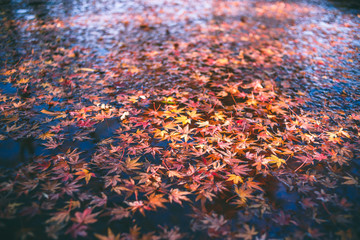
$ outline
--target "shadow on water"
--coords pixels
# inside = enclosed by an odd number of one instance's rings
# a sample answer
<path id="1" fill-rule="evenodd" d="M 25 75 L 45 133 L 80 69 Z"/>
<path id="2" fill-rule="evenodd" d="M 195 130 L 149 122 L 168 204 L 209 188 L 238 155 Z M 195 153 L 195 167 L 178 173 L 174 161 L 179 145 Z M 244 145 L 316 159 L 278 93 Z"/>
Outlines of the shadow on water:
<path id="1" fill-rule="evenodd" d="M 2 167 L 11 168 L 16 166 L 22 163 L 25 163 L 29 161 L 34 155 L 37 148 L 33 138 L 25 138 L 27 139 L 23 139 L 16 141 L 12 139 L 8 139 L 3 141 L 0 141 L 0 166 Z"/>
<path id="2" fill-rule="evenodd" d="M 337 8 L 343 11 L 353 13 L 355 14 L 360 12 L 360 1 L 358 0 L 327 0 Z"/>

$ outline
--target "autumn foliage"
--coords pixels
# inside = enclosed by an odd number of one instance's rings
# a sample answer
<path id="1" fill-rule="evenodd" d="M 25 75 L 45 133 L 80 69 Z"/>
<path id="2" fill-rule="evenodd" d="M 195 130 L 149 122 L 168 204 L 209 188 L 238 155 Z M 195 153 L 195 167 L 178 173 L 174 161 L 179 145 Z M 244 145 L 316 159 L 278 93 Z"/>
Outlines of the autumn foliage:
<path id="1" fill-rule="evenodd" d="M 198 12 L 202 23 L 191 22 L 191 9 L 175 18 L 166 9 L 180 7 L 172 3 L 151 6 L 151 0 L 141 12 L 125 12 L 106 22 L 104 29 L 123 29 L 123 35 L 107 44 L 105 37 L 84 45 L 78 40 L 68 43 L 73 35 L 80 35 L 81 29 L 89 29 L 94 25 L 76 17 L 42 21 L 34 19 L 21 23 L 17 30 L 37 37 L 40 33 L 48 38 L 17 61 L 2 68 L 3 91 L 0 96 L 0 139 L 4 144 L 30 139 L 36 150 L 27 160 L 14 166 L 2 168 L 0 188 L 0 228 L 11 229 L 9 236 L 25 239 L 246 239 L 290 238 L 295 239 L 356 239 L 359 206 L 350 193 L 358 191 L 358 168 L 351 166 L 359 155 L 359 104 L 352 109 L 335 108 L 321 100 L 311 94 L 318 88 L 308 82 L 318 81 L 330 88 L 342 81 L 353 81 L 347 75 L 359 59 L 344 64 L 332 55 L 340 55 L 341 50 L 314 43 L 302 46 L 296 32 L 296 24 L 318 35 L 316 26 L 301 24 L 300 16 L 317 17 L 322 7 L 292 3 L 271 2 L 254 5 L 245 1 L 219 1 L 214 3 L 219 12 L 214 13 L 208 9 Z M 338 23 L 350 37 L 360 32 L 340 19 Z M 327 72 L 324 65 L 332 63 L 331 69 L 343 67 L 339 73 Z M 341 37 L 331 40 L 333 45 L 348 46 Z M 96 50 L 96 46 L 103 44 L 108 48 L 106 54 Z M 13 22 L 2 19 L 10 31 Z M 326 48 L 326 54 L 311 48 Z M 354 100 L 360 94 L 354 91 L 351 96 Z M 349 50 L 346 56 L 353 56 L 356 52 Z M 308 71 L 307 66 L 315 66 L 315 71 Z M 344 90 L 341 96 L 345 98 L 350 95 Z"/>

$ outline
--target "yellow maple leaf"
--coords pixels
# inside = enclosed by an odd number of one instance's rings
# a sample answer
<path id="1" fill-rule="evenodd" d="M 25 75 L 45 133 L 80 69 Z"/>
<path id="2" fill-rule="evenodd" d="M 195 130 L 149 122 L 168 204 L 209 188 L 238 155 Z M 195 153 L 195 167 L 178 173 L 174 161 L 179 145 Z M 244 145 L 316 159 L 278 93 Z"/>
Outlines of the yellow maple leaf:
<path id="1" fill-rule="evenodd" d="M 49 131 L 40 135 L 39 136 L 40 139 L 44 140 L 48 139 L 52 139 L 52 137 L 56 134 L 54 134 Z"/>
<path id="2" fill-rule="evenodd" d="M 189 118 L 186 117 L 188 116 L 181 115 L 180 116 L 175 118 L 175 120 L 176 118 L 175 123 L 182 123 L 182 125 L 184 125 L 188 123 L 191 124 L 191 119 Z"/>
<path id="3" fill-rule="evenodd" d="M 269 157 L 265 159 L 269 160 L 268 162 L 272 164 L 276 164 L 276 165 L 279 169 L 281 165 L 286 163 L 287 162 L 283 159 L 276 157 L 278 156 L 272 155 Z"/>
<path id="4" fill-rule="evenodd" d="M 82 170 L 75 173 L 75 175 L 78 175 L 77 180 L 84 178 L 85 178 L 86 184 L 88 184 L 89 180 L 90 182 L 91 177 L 95 177 L 95 174 L 90 172 L 86 169 L 82 169 Z"/>
<path id="5" fill-rule="evenodd" d="M 227 174 L 228 178 L 226 181 L 233 181 L 234 184 L 243 183 L 243 180 L 241 176 L 233 174 L 229 174 L 228 176 Z"/>

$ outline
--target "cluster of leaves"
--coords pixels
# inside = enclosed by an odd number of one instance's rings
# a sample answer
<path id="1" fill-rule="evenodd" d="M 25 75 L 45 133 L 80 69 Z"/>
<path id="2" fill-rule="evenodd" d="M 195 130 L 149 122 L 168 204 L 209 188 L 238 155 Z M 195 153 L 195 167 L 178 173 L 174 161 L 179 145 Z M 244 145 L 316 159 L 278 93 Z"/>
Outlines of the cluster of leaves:
<path id="1" fill-rule="evenodd" d="M 217 20 L 208 20 L 206 32 L 199 26 L 189 24 L 184 40 L 166 34 L 139 43 L 139 32 L 151 38 L 151 31 L 161 31 L 161 14 L 151 19 L 123 23 L 130 31 L 127 45 L 112 50 L 104 61 L 94 54 L 92 49 L 80 46 L 71 47 L 47 45 L 41 52 L 34 52 L 15 65 L 7 66 L 2 73 L 5 87 L 0 97 L 1 142 L 9 142 L 30 139 L 41 152 L 17 167 L 1 170 L 1 218 L 5 220 L 3 226 L 18 229 L 21 238 L 52 238 L 81 237 L 103 239 L 177 239 L 201 236 L 224 239 L 264 239 L 270 235 L 283 237 L 274 228 L 296 230 L 287 234 L 293 238 L 348 237 L 357 233 L 353 223 L 358 206 L 336 192 L 340 185 L 349 185 L 349 192 L 359 187 L 358 179 L 349 172 L 359 138 L 359 126 L 360 117 L 357 113 L 308 110 L 309 95 L 285 80 L 279 85 L 277 79 L 286 77 L 285 70 L 293 68 L 298 56 L 286 50 L 271 24 L 257 27 L 255 20 L 243 17 L 238 21 L 223 16 L 243 6 L 236 2 L 231 3 L 234 9 L 225 8 L 225 2 L 219 1 Z M 40 28 L 48 35 L 67 32 L 66 23 L 57 20 L 52 23 L 26 22 L 22 30 L 35 34 Z M 274 3 L 256 8 L 254 15 L 265 18 L 269 14 L 276 19 L 285 19 L 285 13 L 295 9 L 296 5 Z M 158 227 L 146 228 L 157 214 L 171 213 L 177 207 L 186 212 L 177 217 L 184 222 L 160 222 Z M 286 195 L 287 201 L 273 194 L 277 191 Z M 21 218 L 21 226 L 12 226 Z M 284 42 L 288 36 L 282 32 Z M 34 224 L 41 221 L 42 228 Z"/>

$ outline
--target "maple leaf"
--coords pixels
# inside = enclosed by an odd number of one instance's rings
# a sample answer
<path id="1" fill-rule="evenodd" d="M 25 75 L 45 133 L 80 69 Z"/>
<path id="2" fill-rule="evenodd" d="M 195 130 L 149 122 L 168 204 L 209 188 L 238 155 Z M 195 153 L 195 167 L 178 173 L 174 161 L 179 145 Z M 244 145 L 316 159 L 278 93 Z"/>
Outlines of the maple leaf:
<path id="1" fill-rule="evenodd" d="M 186 112 L 191 119 L 196 120 L 201 120 L 200 116 L 202 115 L 196 112 L 198 111 L 194 110 L 191 110 L 193 111 L 188 111 Z"/>
<path id="2" fill-rule="evenodd" d="M 172 204 L 173 201 L 179 203 L 181 205 L 182 205 L 182 201 L 191 201 L 185 196 L 191 193 L 185 191 L 181 191 L 178 189 L 171 189 L 170 192 L 169 199 Z"/>
<path id="3" fill-rule="evenodd" d="M 50 162 L 44 161 L 40 162 L 38 162 L 37 165 L 39 170 L 44 171 L 48 169 L 51 165 L 51 162 L 49 161 Z"/>
<path id="4" fill-rule="evenodd" d="M 160 110 L 159 112 L 157 108 L 156 110 L 154 105 L 154 109 L 150 109 L 145 112 L 147 114 L 150 116 L 154 117 L 156 118 L 161 116 L 162 114 L 162 113 Z"/>
<path id="5" fill-rule="evenodd" d="M 73 224 L 65 233 L 65 234 L 69 234 L 70 233 L 73 238 L 76 238 L 77 236 L 86 237 L 87 235 L 88 226 L 81 224 Z"/>
<path id="6" fill-rule="evenodd" d="M 189 130 L 189 125 L 187 125 L 183 128 L 182 129 L 179 125 L 178 127 L 178 131 L 180 135 L 181 133 L 181 137 L 179 138 L 184 138 L 185 142 L 186 142 L 190 139 L 191 139 L 193 138 L 188 135 L 191 134 L 192 131 L 194 131 L 194 129 Z"/>
<path id="7" fill-rule="evenodd" d="M 53 139 L 52 139 L 51 135 L 50 137 L 48 136 L 44 139 L 44 136 L 39 136 L 39 138 L 42 138 L 44 140 L 48 138 L 47 137 L 49 137 L 49 139 L 46 143 L 42 143 L 42 145 L 46 146 L 46 149 L 54 149 L 63 144 L 63 141 L 59 142 L 61 141 L 57 141 Z"/>
<path id="8" fill-rule="evenodd" d="M 70 219 L 70 211 L 64 210 L 66 211 L 61 211 L 54 214 L 54 216 L 47 220 L 46 223 L 57 222 L 57 223 L 68 222 Z"/>
<path id="9" fill-rule="evenodd" d="M 195 123 L 200 126 L 199 127 L 199 128 L 203 128 L 210 125 L 209 121 L 201 122 L 200 121 Z"/>
<path id="10" fill-rule="evenodd" d="M 132 159 L 128 156 L 128 157 L 125 162 L 125 166 L 126 170 L 130 170 L 130 171 L 134 170 L 138 170 L 140 168 L 138 167 L 142 165 L 143 164 L 138 162 L 138 160 L 141 158 L 139 157 Z"/>
<path id="11" fill-rule="evenodd" d="M 343 179 L 347 181 L 343 182 L 343 184 L 350 185 L 359 185 L 359 183 L 358 178 L 352 177 L 354 176 L 348 175 L 350 176 L 344 176 Z"/>
<path id="12" fill-rule="evenodd" d="M 106 194 L 102 193 L 101 192 L 102 197 L 94 196 L 93 195 L 93 200 L 88 204 L 93 205 L 96 207 L 100 207 L 106 205 L 108 199 Z"/>
<path id="13" fill-rule="evenodd" d="M 321 153 L 322 154 L 320 154 L 316 152 L 314 156 L 314 160 L 315 159 L 321 162 L 322 161 L 327 159 L 328 157 L 325 155 Z"/>
<path id="14" fill-rule="evenodd" d="M 163 232 L 162 234 L 161 232 L 161 238 L 163 239 L 174 240 L 178 240 L 183 239 L 185 234 L 180 233 L 180 229 L 178 227 L 174 227 L 173 229 L 168 230 L 166 226 L 165 228 L 162 228 Z"/>
<path id="15" fill-rule="evenodd" d="M 19 183 L 23 186 L 21 186 L 22 190 L 21 188 L 21 193 L 28 194 L 30 190 L 31 191 L 33 190 L 38 186 L 39 180 L 37 179 L 33 179 L 35 180 L 29 180 L 22 182 Z"/>
<path id="16" fill-rule="evenodd" d="M 67 206 L 67 208 L 69 209 L 68 211 L 72 210 L 70 209 L 80 208 L 81 204 L 81 202 L 79 201 L 74 200 L 70 199 L 72 200 L 66 202 Z"/>
<path id="17" fill-rule="evenodd" d="M 165 131 L 170 130 L 174 130 L 177 125 L 173 122 L 175 121 L 172 121 L 168 122 L 164 122 L 163 125 L 162 125 Z"/>
<path id="18" fill-rule="evenodd" d="M 169 111 L 164 111 L 162 115 L 163 118 L 167 119 L 172 118 L 174 118 L 178 115 L 176 113 Z"/>
<path id="19" fill-rule="evenodd" d="M 286 163 L 287 162 L 283 159 L 281 159 L 274 155 L 270 155 L 272 156 L 265 158 L 267 159 L 269 163 L 273 164 L 277 164 L 276 165 L 279 169 L 281 165 Z"/>
<path id="20" fill-rule="evenodd" d="M 120 240 L 120 234 L 114 235 L 114 234 L 110 228 L 108 228 L 108 232 L 107 236 L 98 234 L 94 233 L 96 234 L 94 234 L 97 239 L 102 240 Z"/>
<path id="21" fill-rule="evenodd" d="M 165 130 L 161 130 L 156 128 L 154 131 L 154 138 L 158 138 L 162 140 L 164 140 L 168 138 L 169 133 Z"/>
<path id="22" fill-rule="evenodd" d="M 175 118 L 175 123 L 182 123 L 182 125 L 184 125 L 188 123 L 191 124 L 191 119 L 188 118 L 184 115 L 180 115 L 180 116 Z"/>
<path id="23" fill-rule="evenodd" d="M 96 120 L 100 121 L 104 121 L 105 119 L 112 118 L 113 116 L 112 111 L 104 112 L 102 109 L 101 113 L 97 113 L 94 118 Z"/>
<path id="24" fill-rule="evenodd" d="M 116 220 L 120 220 L 124 218 L 128 218 L 130 216 L 130 212 L 126 209 L 122 207 L 118 206 L 115 205 L 115 208 L 112 208 L 110 212 L 110 216 L 112 216 L 112 219 L 111 217 L 110 222 Z"/>
<path id="25" fill-rule="evenodd" d="M 227 83 L 225 87 L 225 85 L 221 85 L 221 86 L 224 90 L 225 91 L 230 93 L 234 95 L 238 93 L 239 91 L 239 85 L 241 85 L 241 82 L 236 82 L 238 83 Z"/>
<path id="26" fill-rule="evenodd" d="M 105 181 L 105 185 L 104 187 L 106 188 L 110 186 L 114 187 L 118 184 L 117 183 L 121 181 L 120 177 L 119 175 L 116 175 L 112 176 L 106 176 L 104 177 Z"/>
<path id="27" fill-rule="evenodd" d="M 83 121 L 85 120 L 80 120 L 77 122 L 77 126 L 87 128 L 93 127 L 92 126 L 97 122 L 93 121 L 89 120 L 91 119 L 86 119 L 88 120 Z"/>
<path id="28" fill-rule="evenodd" d="M 109 152 L 112 153 L 116 153 L 124 149 L 123 148 L 122 146 L 113 146 L 110 142 L 110 148 L 111 148 Z"/>
<path id="29" fill-rule="evenodd" d="M 134 226 L 130 228 L 129 233 L 127 236 L 127 239 L 139 239 L 140 232 L 141 228 L 136 225 L 134 225 Z"/>
<path id="30" fill-rule="evenodd" d="M 172 177 L 183 178 L 183 177 L 178 171 L 170 170 L 167 172 L 168 176 L 168 177 Z"/>
<path id="31" fill-rule="evenodd" d="M 147 121 L 141 121 L 135 122 L 137 123 L 133 126 L 135 127 L 140 126 L 144 129 L 146 129 L 150 124 L 150 122 L 146 120 Z"/>
<path id="32" fill-rule="evenodd" d="M 50 132 L 50 131 L 47 132 L 40 135 L 39 136 L 40 139 L 45 140 L 49 139 L 52 140 L 52 137 L 56 135 L 55 134 Z"/>
<path id="33" fill-rule="evenodd" d="M 264 192 L 264 190 L 258 185 L 261 185 L 261 183 L 257 182 L 255 182 L 254 183 L 253 178 L 248 178 L 246 182 L 246 186 L 250 189 L 254 189 L 253 188 L 261 191 Z"/>
<path id="34" fill-rule="evenodd" d="M 225 162 L 230 165 L 233 165 L 237 163 L 243 162 L 245 162 L 239 159 L 235 158 L 236 156 L 236 152 L 233 152 L 229 150 L 226 150 L 226 152 L 222 151 L 218 151 L 223 155 L 223 158 L 224 162 Z"/>
<path id="35" fill-rule="evenodd" d="M 55 193 L 58 188 L 59 190 L 59 185 L 61 184 L 56 181 L 47 181 L 47 182 L 41 185 L 41 187 L 45 194 L 47 191 L 47 193 L 51 192 L 49 193 Z"/>
<path id="36" fill-rule="evenodd" d="M 66 113 L 62 112 L 52 112 L 44 109 L 40 111 L 42 112 L 40 113 L 43 113 L 51 116 L 55 116 L 55 118 L 64 118 L 68 115 Z"/>
<path id="37" fill-rule="evenodd" d="M 155 158 L 156 153 L 161 154 L 161 152 L 162 148 L 160 147 L 148 147 L 145 151 L 145 153 L 151 153 L 154 158 Z"/>
<path id="38" fill-rule="evenodd" d="M 240 199 L 235 201 L 235 203 L 239 204 L 240 206 L 244 205 L 247 201 L 248 198 L 253 198 L 252 191 L 253 193 L 253 190 L 249 188 L 245 188 L 245 186 L 241 186 L 239 189 L 235 184 L 235 192 Z"/>
<path id="39" fill-rule="evenodd" d="M 165 208 L 165 206 L 166 205 L 162 204 L 168 201 L 162 197 L 165 195 L 161 194 L 156 194 L 154 193 L 152 194 L 148 197 L 149 203 L 147 204 L 155 210 L 158 206 L 159 207 Z"/>
<path id="40" fill-rule="evenodd" d="M 228 221 L 228 220 L 225 219 L 223 215 L 219 215 L 215 213 L 210 214 L 206 214 L 201 221 L 202 223 L 206 225 L 209 229 L 217 231 L 221 229 L 224 225 L 225 226 Z"/>
<path id="41" fill-rule="evenodd" d="M 168 108 L 168 110 L 169 108 L 171 112 L 178 114 L 182 114 L 184 110 L 184 108 L 179 108 L 176 106 L 172 106 Z"/>
<path id="42" fill-rule="evenodd" d="M 58 239 L 59 232 L 62 230 L 63 230 L 64 226 L 63 224 L 53 224 L 51 225 L 46 227 L 45 229 L 48 237 L 52 239 Z"/>
<path id="43" fill-rule="evenodd" d="M 279 215 L 275 216 L 273 220 L 279 224 L 280 226 L 289 225 L 291 221 L 291 216 L 288 214 L 286 214 L 282 211 L 280 211 Z"/>
<path id="44" fill-rule="evenodd" d="M 75 179 L 77 180 L 85 178 L 86 184 L 88 184 L 89 180 L 90 182 L 91 177 L 96 177 L 94 173 L 89 172 L 88 170 L 83 168 L 84 169 L 80 169 L 82 170 L 77 172 L 74 174 L 79 176 Z"/>
<path id="45" fill-rule="evenodd" d="M 63 192 L 71 196 L 74 194 L 72 193 L 79 191 L 79 187 L 80 189 L 81 185 L 77 184 L 77 181 L 73 181 L 73 182 L 65 184 L 65 185 L 62 189 Z"/>
<path id="46" fill-rule="evenodd" d="M 216 195 L 212 193 L 212 192 L 201 189 L 197 194 L 198 194 L 195 200 L 196 201 L 200 200 L 202 205 L 204 205 L 206 200 L 206 199 L 210 201 L 213 201 L 213 199 L 215 196 Z"/>
<path id="47" fill-rule="evenodd" d="M 71 218 L 71 220 L 77 223 L 82 224 L 89 224 L 97 222 L 97 219 L 95 217 L 101 212 L 93 213 L 91 208 L 87 208 L 82 212 L 77 212 L 75 213 L 75 217 Z"/>
<path id="48" fill-rule="evenodd" d="M 248 165 L 244 164 L 240 165 L 232 165 L 232 172 L 236 175 L 248 175 L 248 173 L 246 173 L 250 171 L 250 168 L 249 170 Z"/>
<path id="49" fill-rule="evenodd" d="M 146 215 L 145 214 L 144 210 L 151 210 L 151 208 L 145 205 L 143 201 L 139 201 L 127 202 L 125 200 L 125 204 L 126 202 L 130 207 L 130 208 L 134 213 L 137 210 L 139 210 L 142 215 Z"/>
<path id="50" fill-rule="evenodd" d="M 342 165 L 347 164 L 348 164 L 349 159 L 344 156 L 340 155 L 337 153 L 333 153 L 332 157 L 331 158 L 332 161 L 337 163 L 342 166 Z"/>
<path id="51" fill-rule="evenodd" d="M 228 179 L 225 181 L 233 181 L 233 183 L 237 185 L 239 182 L 242 183 L 243 183 L 243 180 L 241 176 L 233 174 L 228 174 L 227 177 L 228 175 Z"/>
<path id="52" fill-rule="evenodd" d="M 317 239 L 323 236 L 325 234 L 319 231 L 321 230 L 309 228 L 307 230 L 309 235 L 310 235 L 311 238 Z"/>
<path id="53" fill-rule="evenodd" d="M 247 223 L 246 225 L 245 223 L 244 228 L 245 231 L 241 233 L 237 233 L 236 236 L 236 237 L 243 238 L 245 240 L 252 240 L 253 238 L 253 236 L 257 235 L 258 232 L 256 231 L 254 226 L 250 227 Z"/>
<path id="54" fill-rule="evenodd" d="M 221 120 L 225 120 L 225 116 L 226 117 L 223 113 L 222 111 L 217 111 L 219 112 L 215 112 L 213 116 L 211 116 L 211 118 L 216 120 L 217 121 Z"/>
<path id="55" fill-rule="evenodd" d="M 339 135 L 346 136 L 344 137 L 351 138 L 349 134 L 345 131 L 344 132 L 343 128 L 340 128 L 337 133 Z"/>
<path id="56" fill-rule="evenodd" d="M 148 136 L 148 134 L 144 132 L 144 130 L 137 129 L 137 131 L 132 135 L 136 138 L 141 139 L 146 139 Z"/>
<path id="57" fill-rule="evenodd" d="M 316 206 L 317 204 L 314 202 L 313 202 L 311 198 L 303 198 L 300 204 L 301 204 L 304 209 L 308 208 L 312 208 Z"/>

